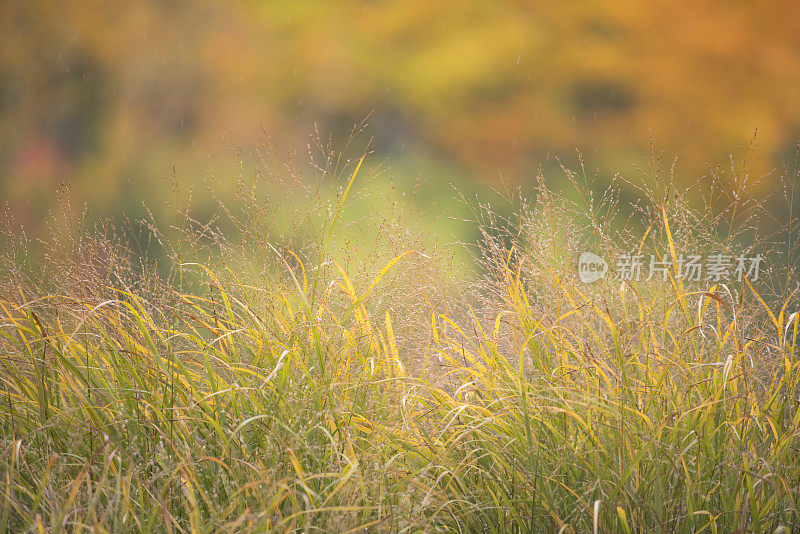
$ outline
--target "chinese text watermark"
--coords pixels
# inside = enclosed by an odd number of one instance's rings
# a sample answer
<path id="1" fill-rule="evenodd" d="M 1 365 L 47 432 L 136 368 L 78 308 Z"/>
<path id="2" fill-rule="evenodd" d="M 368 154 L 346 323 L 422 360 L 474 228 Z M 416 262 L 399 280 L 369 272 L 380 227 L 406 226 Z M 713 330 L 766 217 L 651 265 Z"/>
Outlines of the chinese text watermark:
<path id="1" fill-rule="evenodd" d="M 630 254 L 622 254 L 617 257 L 613 269 L 609 269 L 609 264 L 600 256 L 591 252 L 583 252 L 578 260 L 578 272 L 580 280 L 586 284 L 605 278 L 608 272 L 612 271 L 618 279 L 630 281 L 649 281 L 653 279 L 667 280 L 670 274 L 677 279 L 690 282 L 698 281 L 724 282 L 734 280 L 741 281 L 744 277 L 755 282 L 758 278 L 763 262 L 763 256 L 759 254 L 748 256 L 743 254 L 735 255 L 730 254 L 686 255 L 681 254 L 676 260 L 654 255 Z"/>

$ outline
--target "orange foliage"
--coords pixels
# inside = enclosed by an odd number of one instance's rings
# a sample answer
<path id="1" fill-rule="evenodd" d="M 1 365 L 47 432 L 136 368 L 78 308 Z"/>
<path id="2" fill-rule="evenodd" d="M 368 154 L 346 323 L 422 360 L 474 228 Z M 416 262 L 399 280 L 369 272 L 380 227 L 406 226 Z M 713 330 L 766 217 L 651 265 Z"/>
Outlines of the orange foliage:
<path id="1" fill-rule="evenodd" d="M 517 2 L 393 0 L 378 2 L 271 2 L 206 0 L 174 4 L 145 0 L 120 2 L 35 0 L 0 5 L 0 165 L 2 196 L 13 201 L 28 200 L 63 178 L 76 182 L 89 202 L 118 204 L 149 190 L 146 186 L 173 162 L 185 162 L 192 168 L 214 167 L 225 143 L 256 145 L 261 124 L 282 140 L 299 141 L 313 123 L 342 135 L 374 109 L 373 127 L 378 143 L 398 152 L 407 144 L 423 146 L 470 171 L 493 179 L 498 168 L 517 180 L 532 179 L 536 165 L 548 155 L 571 155 L 575 148 L 594 155 L 601 166 L 623 168 L 634 154 L 645 155 L 651 134 L 668 155 L 679 156 L 686 179 L 698 176 L 706 163 L 726 156 L 758 128 L 762 151 L 772 167 L 785 158 L 800 137 L 800 3 L 793 1 L 633 1 Z"/>

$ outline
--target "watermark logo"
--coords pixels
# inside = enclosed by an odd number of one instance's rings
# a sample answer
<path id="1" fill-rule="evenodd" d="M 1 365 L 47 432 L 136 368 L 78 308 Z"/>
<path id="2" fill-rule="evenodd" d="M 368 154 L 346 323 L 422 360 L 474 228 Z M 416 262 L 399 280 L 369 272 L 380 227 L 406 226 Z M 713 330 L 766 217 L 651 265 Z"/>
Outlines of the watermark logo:
<path id="1" fill-rule="evenodd" d="M 578 265 L 578 269 L 580 280 L 585 283 L 591 283 L 604 278 L 608 269 L 608 265 L 603 258 L 591 252 L 585 252 L 580 255 Z"/>
<path id="2" fill-rule="evenodd" d="M 711 254 L 704 256 L 698 254 L 680 255 L 675 262 L 662 256 L 633 254 L 622 254 L 617 257 L 613 271 L 617 279 L 637 282 L 641 280 L 647 281 L 657 278 L 666 282 L 670 274 L 677 279 L 690 282 L 708 281 L 713 282 L 742 281 L 745 277 L 753 282 L 758 279 L 764 258 L 760 253 L 751 256 L 722 254 Z M 581 253 L 578 264 L 578 272 L 580 280 L 585 283 L 592 283 L 605 277 L 609 268 L 605 259 L 589 251 Z"/>

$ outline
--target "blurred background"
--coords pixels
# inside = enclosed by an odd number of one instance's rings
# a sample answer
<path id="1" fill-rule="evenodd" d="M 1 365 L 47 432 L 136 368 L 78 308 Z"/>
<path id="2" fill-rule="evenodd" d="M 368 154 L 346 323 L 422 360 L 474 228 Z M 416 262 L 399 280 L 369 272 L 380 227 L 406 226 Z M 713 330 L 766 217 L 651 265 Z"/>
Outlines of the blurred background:
<path id="1" fill-rule="evenodd" d="M 459 211 L 451 183 L 471 195 L 499 185 L 500 175 L 524 188 L 533 187 L 540 167 L 554 188 L 564 179 L 556 160 L 577 169 L 579 150 L 598 189 L 618 174 L 632 181 L 649 156 L 651 138 L 681 184 L 692 184 L 750 143 L 757 129 L 758 155 L 747 171 L 764 178 L 752 187 L 758 196 L 774 192 L 782 165 L 792 162 L 800 135 L 800 3 L 795 0 L 750 1 L 740 0 L 567 1 L 563 2 L 427 0 L 319 1 L 170 0 L 84 1 L 0 0 L 0 196 L 15 222 L 35 235 L 55 201 L 59 182 L 72 183 L 72 198 L 95 214 L 144 215 L 143 202 L 158 213 L 173 181 L 184 188 L 210 177 L 233 189 L 237 170 L 255 169 L 265 133 L 286 152 L 307 145 L 310 131 L 345 143 L 354 125 L 369 120 L 365 134 L 377 159 L 387 159 L 396 187 L 410 192 L 421 176 L 420 203 Z"/>

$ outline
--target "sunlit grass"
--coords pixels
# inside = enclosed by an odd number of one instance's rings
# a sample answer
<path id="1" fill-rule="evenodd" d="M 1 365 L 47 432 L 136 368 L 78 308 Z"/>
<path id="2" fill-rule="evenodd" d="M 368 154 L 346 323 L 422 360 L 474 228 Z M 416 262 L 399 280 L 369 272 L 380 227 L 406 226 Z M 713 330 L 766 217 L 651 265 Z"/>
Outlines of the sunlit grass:
<path id="1" fill-rule="evenodd" d="M 200 532 L 329 531 L 632 532 L 773 532 L 800 528 L 800 428 L 797 300 L 794 293 L 762 298 L 754 283 L 685 285 L 671 271 L 668 280 L 625 284 L 609 279 L 588 287 L 576 280 L 573 259 L 581 246 L 625 249 L 606 233 L 592 205 L 583 225 L 542 189 L 537 203 L 521 205 L 519 221 L 509 227 L 487 215 L 481 259 L 485 268 L 479 282 L 447 280 L 436 251 L 410 247 L 414 235 L 402 237 L 395 220 L 376 221 L 370 253 L 349 257 L 336 236 L 363 159 L 354 161 L 313 235 L 254 236 L 245 228 L 237 243 L 215 242 L 216 256 L 179 252 L 170 283 L 140 281 L 143 275 L 111 270 L 105 275 L 37 284 L 5 283 L 2 310 L 2 442 L 0 448 L 0 532 L 71 530 Z M 648 231 L 633 242 L 672 255 L 693 242 L 680 225 L 681 203 L 652 205 Z"/>

